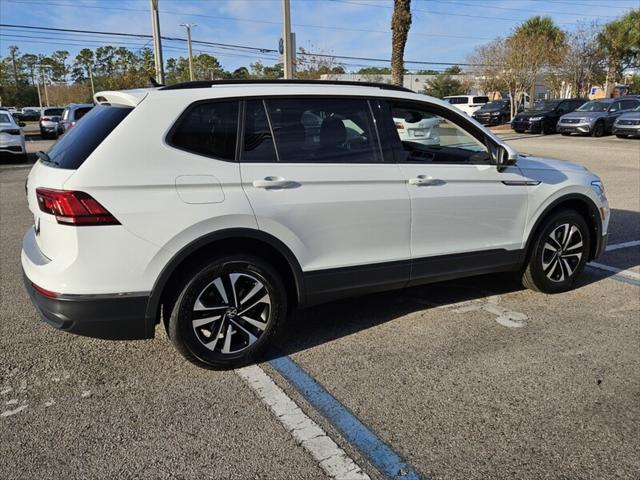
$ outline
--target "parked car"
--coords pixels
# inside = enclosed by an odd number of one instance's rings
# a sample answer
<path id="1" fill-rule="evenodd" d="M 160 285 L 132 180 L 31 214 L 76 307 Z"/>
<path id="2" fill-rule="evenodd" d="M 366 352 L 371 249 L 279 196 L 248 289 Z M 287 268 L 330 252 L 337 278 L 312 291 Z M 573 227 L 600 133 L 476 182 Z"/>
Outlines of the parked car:
<path id="1" fill-rule="evenodd" d="M 519 113 L 514 117 L 511 123 L 512 129 L 519 133 L 529 132 L 546 134 L 555 132 L 557 123 L 561 116 L 575 110 L 586 102 L 585 99 L 567 99 L 545 100 L 535 102 L 533 106 L 529 109 Z"/>
<path id="2" fill-rule="evenodd" d="M 640 137 L 640 105 L 630 112 L 624 113 L 617 118 L 613 125 L 612 132 L 619 138 L 636 137 Z"/>
<path id="3" fill-rule="evenodd" d="M 25 161 L 26 161 L 27 157 L 24 134 L 21 128 L 25 124 L 17 123 L 8 110 L 0 110 L 0 154 Z"/>
<path id="4" fill-rule="evenodd" d="M 475 120 L 484 125 L 501 125 L 510 118 L 510 100 L 495 100 L 487 103 L 474 112 L 472 116 Z"/>
<path id="5" fill-rule="evenodd" d="M 439 121 L 436 116 L 424 117 L 409 109 L 405 110 L 398 109 L 394 113 L 394 122 L 401 141 L 407 141 L 414 142 L 426 145 L 440 145 Z"/>
<path id="6" fill-rule="evenodd" d="M 559 121 L 557 127 L 557 131 L 564 135 L 569 135 L 573 133 L 583 134 L 589 134 L 595 137 L 599 137 L 611 133 L 614 122 L 622 113 L 630 111 L 640 105 L 640 99 L 632 97 L 618 97 L 591 101 L 584 104 L 574 112 L 562 116 Z"/>
<path id="7" fill-rule="evenodd" d="M 62 134 L 66 132 L 70 129 L 87 113 L 95 106 L 92 104 L 71 104 L 65 108 L 60 122 L 61 129 Z"/>
<path id="8" fill-rule="evenodd" d="M 41 114 L 39 110 L 24 108 L 21 113 L 20 117 L 22 121 L 38 121 L 40 118 Z"/>
<path id="9" fill-rule="evenodd" d="M 462 111 L 467 114 L 471 116 L 477 110 L 485 104 L 489 102 L 489 98 L 487 96 L 475 95 L 477 96 L 469 95 L 457 95 L 455 96 L 450 96 L 444 97 L 444 100 Z"/>
<path id="10" fill-rule="evenodd" d="M 570 289 L 588 261 L 598 257 L 606 247 L 609 209 L 601 179 L 578 164 L 519 155 L 511 146 L 448 103 L 390 85 L 347 82 L 279 81 L 202 81 L 151 89 L 98 92 L 95 107 L 35 163 L 27 179 L 27 200 L 35 222 L 24 236 L 21 255 L 26 288 L 39 313 L 50 325 L 69 332 L 109 339 L 152 338 L 157 324 L 164 320 L 171 342 L 189 360 L 202 366 L 227 368 L 254 361 L 272 339 L 290 311 L 334 299 L 479 274 L 503 271 L 519 272 L 525 287 L 552 294 Z M 401 139 L 394 119 L 406 117 L 412 111 L 411 124 L 436 117 L 440 125 L 438 146 Z"/>
<path id="11" fill-rule="evenodd" d="M 59 125 L 64 108 L 62 107 L 46 107 L 48 108 L 43 108 L 39 124 L 41 136 L 43 138 L 57 138 L 62 133 Z"/>

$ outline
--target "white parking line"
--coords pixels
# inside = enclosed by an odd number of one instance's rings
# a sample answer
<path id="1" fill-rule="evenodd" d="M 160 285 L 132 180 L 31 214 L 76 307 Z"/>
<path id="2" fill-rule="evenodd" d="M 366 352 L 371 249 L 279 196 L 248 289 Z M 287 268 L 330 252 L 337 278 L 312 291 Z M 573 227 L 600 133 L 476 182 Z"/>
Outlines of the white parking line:
<path id="1" fill-rule="evenodd" d="M 612 244 L 607 246 L 605 251 L 609 251 L 626 248 L 637 246 L 640 246 L 640 240 L 633 240 L 635 241 L 630 241 L 616 244 Z"/>
<path id="2" fill-rule="evenodd" d="M 286 395 L 258 365 L 253 365 L 236 370 L 239 376 L 249 385 L 276 416 L 286 429 L 319 464 L 322 469 L 330 478 L 338 480 L 370 480 L 370 478 L 324 431 L 321 427 L 306 415 L 291 398 Z"/>
<path id="3" fill-rule="evenodd" d="M 595 268 L 606 271 L 612 272 L 623 277 L 635 280 L 640 280 L 640 274 L 634 271 L 630 270 L 625 270 L 613 267 L 595 262 L 592 262 L 587 265 Z"/>

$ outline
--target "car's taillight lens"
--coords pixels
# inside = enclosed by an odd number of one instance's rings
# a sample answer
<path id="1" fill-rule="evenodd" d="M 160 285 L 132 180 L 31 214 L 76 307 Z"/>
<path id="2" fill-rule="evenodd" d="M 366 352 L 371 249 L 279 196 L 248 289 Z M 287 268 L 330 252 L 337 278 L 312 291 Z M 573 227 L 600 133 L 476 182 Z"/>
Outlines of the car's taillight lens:
<path id="1" fill-rule="evenodd" d="M 402 123 L 396 122 L 395 125 L 398 130 L 404 130 L 404 125 Z"/>
<path id="2" fill-rule="evenodd" d="M 45 289 L 39 286 L 32 282 L 32 285 L 34 289 L 43 295 L 50 298 L 54 298 L 58 296 L 58 294 L 54 292 Z"/>
<path id="3" fill-rule="evenodd" d="M 42 212 L 55 215 L 56 219 L 59 224 L 80 226 L 99 225 L 118 225 L 121 223 L 112 215 L 98 202 L 87 193 L 76 191 L 70 191 L 56 190 L 44 188 L 36 188 L 36 194 L 39 207 Z"/>
<path id="4" fill-rule="evenodd" d="M 49 121 L 52 119 L 49 117 L 44 117 L 40 120 L 43 121 Z"/>

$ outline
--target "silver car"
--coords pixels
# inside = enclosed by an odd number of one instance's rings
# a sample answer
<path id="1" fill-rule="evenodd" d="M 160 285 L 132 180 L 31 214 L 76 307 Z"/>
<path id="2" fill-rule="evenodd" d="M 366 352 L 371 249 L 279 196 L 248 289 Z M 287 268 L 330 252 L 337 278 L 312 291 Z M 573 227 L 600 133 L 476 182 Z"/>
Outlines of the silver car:
<path id="1" fill-rule="evenodd" d="M 42 109 L 39 125 L 42 138 L 57 138 L 61 132 L 59 123 L 64 109 L 63 107 L 47 107 Z"/>
<path id="2" fill-rule="evenodd" d="M 24 133 L 20 127 L 25 125 L 22 123 L 18 124 L 10 113 L 6 110 L 0 110 L 0 153 L 3 156 L 10 156 L 14 158 L 17 158 L 22 161 L 26 161 L 27 158 Z"/>
<path id="3" fill-rule="evenodd" d="M 71 104 L 66 107 L 63 113 L 60 123 L 62 133 L 66 132 L 70 129 L 74 127 L 77 122 L 87 113 L 95 106 L 92 104 L 88 103 L 86 104 Z"/>
<path id="4" fill-rule="evenodd" d="M 632 97 L 621 97 L 617 98 L 604 99 L 587 102 L 576 110 L 561 117 L 557 125 L 557 131 L 563 135 L 569 135 L 573 133 L 584 134 L 589 134 L 595 137 L 599 137 L 612 132 L 613 125 L 616 119 L 624 113 L 632 110 L 640 105 L 640 99 Z"/>
<path id="5" fill-rule="evenodd" d="M 640 137 L 640 105 L 632 111 L 619 116 L 614 123 L 612 131 L 618 138 L 636 137 Z"/>

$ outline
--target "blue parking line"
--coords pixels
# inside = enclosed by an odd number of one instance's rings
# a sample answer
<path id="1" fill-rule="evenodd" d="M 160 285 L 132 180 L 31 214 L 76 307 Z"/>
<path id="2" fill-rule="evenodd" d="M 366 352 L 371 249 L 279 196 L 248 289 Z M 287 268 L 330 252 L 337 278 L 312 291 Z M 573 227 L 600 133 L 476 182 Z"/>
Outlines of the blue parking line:
<path id="1" fill-rule="evenodd" d="M 335 398 L 300 366 L 288 356 L 283 356 L 270 361 L 269 364 L 275 369 L 315 408 L 341 433 L 348 442 L 358 450 L 383 474 L 389 479 L 418 480 L 423 478 L 415 469 L 399 456 L 396 452 Z"/>
<path id="2" fill-rule="evenodd" d="M 603 279 L 610 279 L 614 280 L 631 285 L 636 286 L 640 286 L 640 280 L 635 279 L 605 271 L 589 265 L 587 265 L 588 270 L 593 274 Z"/>

